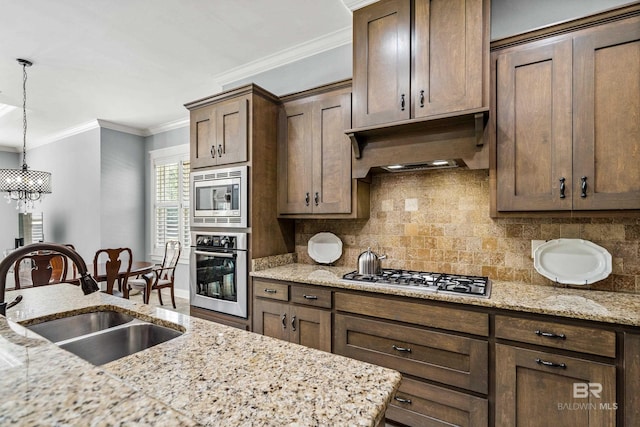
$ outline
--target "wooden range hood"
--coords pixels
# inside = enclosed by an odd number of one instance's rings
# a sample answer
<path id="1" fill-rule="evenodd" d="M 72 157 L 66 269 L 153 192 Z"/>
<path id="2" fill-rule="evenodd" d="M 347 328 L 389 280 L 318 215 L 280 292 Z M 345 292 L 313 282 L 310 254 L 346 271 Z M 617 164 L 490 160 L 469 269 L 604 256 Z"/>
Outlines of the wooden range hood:
<path id="1" fill-rule="evenodd" d="M 483 108 L 431 117 L 425 120 L 408 120 L 373 127 L 349 129 L 345 132 L 351 141 L 354 157 L 352 172 L 353 178 L 365 178 L 371 168 L 396 164 L 417 164 L 437 160 L 454 160 L 470 169 L 485 169 L 489 168 L 488 144 L 484 143 L 485 138 L 484 134 L 489 112 L 489 108 Z"/>

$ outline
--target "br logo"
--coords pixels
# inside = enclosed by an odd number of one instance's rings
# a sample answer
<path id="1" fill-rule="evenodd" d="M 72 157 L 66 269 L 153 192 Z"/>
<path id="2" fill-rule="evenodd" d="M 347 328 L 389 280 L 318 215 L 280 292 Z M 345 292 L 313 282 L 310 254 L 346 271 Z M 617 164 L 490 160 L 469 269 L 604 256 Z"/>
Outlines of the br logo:
<path id="1" fill-rule="evenodd" d="M 595 398 L 600 398 L 603 386 L 599 383 L 587 383 L 577 382 L 573 384 L 573 398 L 588 398 L 590 394 Z"/>

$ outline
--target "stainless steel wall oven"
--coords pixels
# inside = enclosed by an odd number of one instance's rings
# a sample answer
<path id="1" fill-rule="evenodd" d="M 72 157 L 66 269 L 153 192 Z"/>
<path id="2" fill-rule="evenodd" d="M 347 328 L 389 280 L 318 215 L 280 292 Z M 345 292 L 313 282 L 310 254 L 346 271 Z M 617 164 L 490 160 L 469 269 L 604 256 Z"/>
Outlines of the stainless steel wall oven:
<path id="1" fill-rule="evenodd" d="M 194 306 L 215 311 L 221 313 L 247 318 L 248 279 L 247 256 L 247 233 L 215 232 L 192 232 L 192 245 L 190 264 L 190 304 Z"/>

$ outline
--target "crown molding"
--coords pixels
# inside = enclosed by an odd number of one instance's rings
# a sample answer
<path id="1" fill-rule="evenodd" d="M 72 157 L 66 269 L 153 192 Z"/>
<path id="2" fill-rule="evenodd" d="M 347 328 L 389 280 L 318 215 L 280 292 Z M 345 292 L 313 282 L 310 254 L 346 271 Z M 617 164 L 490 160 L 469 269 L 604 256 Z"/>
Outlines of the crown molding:
<path id="1" fill-rule="evenodd" d="M 361 8 L 370 4 L 374 3 L 379 0 L 342 0 L 343 4 L 350 10 L 353 11 Z"/>
<path id="2" fill-rule="evenodd" d="M 150 136 L 165 132 L 172 130 L 189 126 L 190 122 L 189 116 L 184 118 L 180 119 L 169 122 L 145 129 L 145 136 Z"/>
<path id="3" fill-rule="evenodd" d="M 216 84 L 223 86 L 234 82 L 305 58 L 335 48 L 352 43 L 352 27 L 346 27 L 344 28 L 286 49 L 240 66 L 223 73 L 213 76 L 213 79 Z"/>
<path id="4" fill-rule="evenodd" d="M 97 122 L 100 127 L 112 130 L 130 134 L 140 136 L 147 136 L 143 130 L 136 128 L 124 125 L 119 124 L 101 119 L 97 119 Z"/>
<path id="5" fill-rule="evenodd" d="M 4 152 L 19 153 L 21 152 L 21 147 L 10 146 L 0 145 L 0 152 Z"/>
<path id="6" fill-rule="evenodd" d="M 52 134 L 44 138 L 38 140 L 31 146 L 28 148 L 33 148 L 51 143 L 76 135 L 101 127 L 97 119 L 63 130 L 57 133 Z"/>

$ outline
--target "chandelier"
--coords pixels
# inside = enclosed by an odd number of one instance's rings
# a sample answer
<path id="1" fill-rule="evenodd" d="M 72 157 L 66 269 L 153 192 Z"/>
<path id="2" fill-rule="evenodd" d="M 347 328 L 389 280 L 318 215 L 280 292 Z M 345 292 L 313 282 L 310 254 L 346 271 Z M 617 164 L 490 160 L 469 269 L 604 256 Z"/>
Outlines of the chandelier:
<path id="1" fill-rule="evenodd" d="M 14 199 L 17 203 L 16 209 L 33 207 L 33 203 L 38 200 L 42 200 L 44 194 L 51 193 L 51 173 L 40 171 L 30 170 L 26 162 L 26 137 L 27 127 L 26 104 L 26 86 L 27 78 L 26 67 L 32 66 L 32 62 L 24 59 L 17 59 L 17 61 L 23 68 L 23 161 L 21 169 L 0 169 L 0 192 L 6 192 L 5 197 L 10 204 Z"/>

